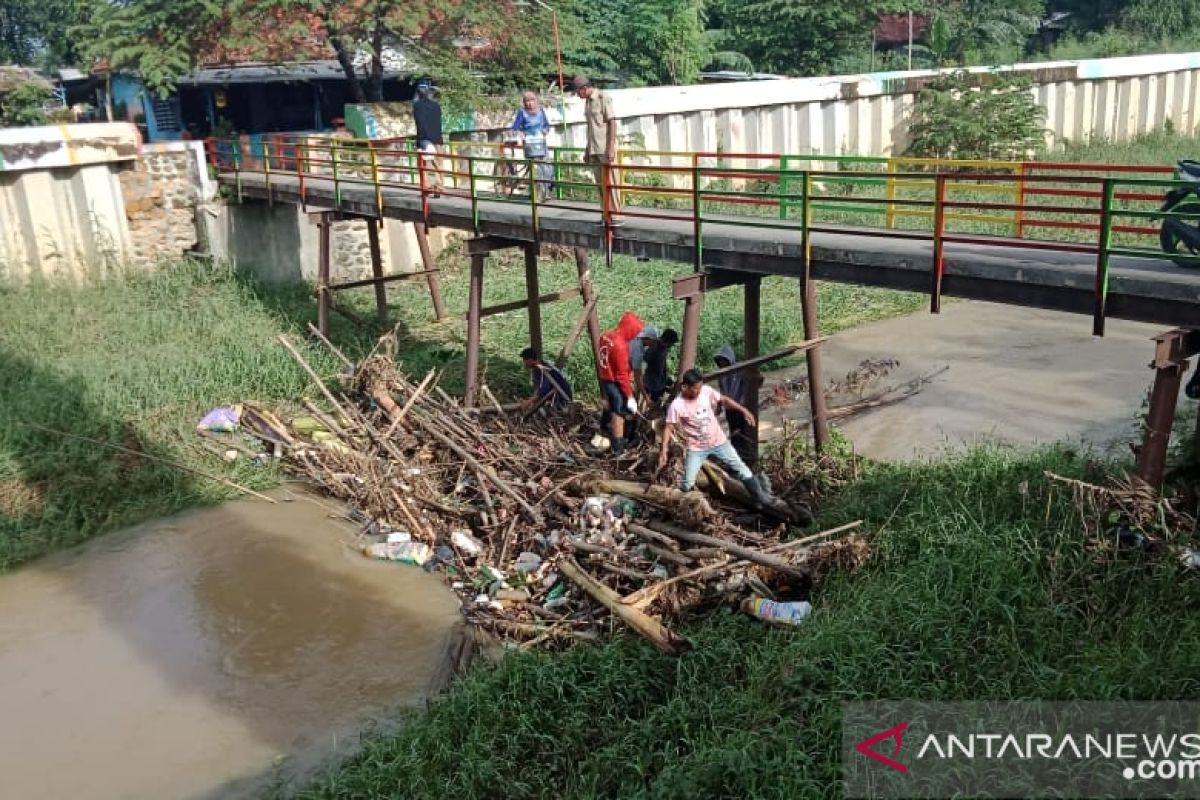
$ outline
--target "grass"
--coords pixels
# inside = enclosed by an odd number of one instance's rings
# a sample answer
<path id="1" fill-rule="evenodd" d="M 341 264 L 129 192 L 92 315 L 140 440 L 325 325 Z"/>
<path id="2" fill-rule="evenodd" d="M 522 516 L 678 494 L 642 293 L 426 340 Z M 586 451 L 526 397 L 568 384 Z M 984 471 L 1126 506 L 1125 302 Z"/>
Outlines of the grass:
<path id="1" fill-rule="evenodd" d="M 1172 559 L 1150 560 L 1090 549 L 1082 532 L 1082 516 L 1068 493 L 1047 483 L 1043 470 L 1096 479 L 1098 466 L 1056 449 L 1028 455 L 985 450 L 933 466 L 871 467 L 862 480 L 825 507 L 818 522 L 823 527 L 862 517 L 874 533 L 875 559 L 856 576 L 837 576 L 815 599 L 815 615 L 794 631 L 772 630 L 732 612 L 684 628 L 697 649 L 679 660 L 659 655 L 641 641 L 625 636 L 606 646 L 581 647 L 562 655 L 514 654 L 496 668 L 477 668 L 397 735 L 368 737 L 360 754 L 294 795 L 308 800 L 391 797 L 419 798 L 519 796 L 533 798 L 837 797 L 840 793 L 840 708 L 844 702 L 867 699 L 1200 700 L 1200 593 Z"/>
<path id="2" fill-rule="evenodd" d="M 226 272 L 182 264 L 165 266 L 154 276 L 79 286 L 0 287 L 7 311 L 0 329 L 0 495 L 0 571 L 53 549 L 74 545 L 99 532 L 189 507 L 227 499 L 230 490 L 177 468 L 29 427 L 30 423 L 138 450 L 195 468 L 219 472 L 258 489 L 277 483 L 274 471 L 244 465 L 230 469 L 198 444 L 192 428 L 201 415 L 215 406 L 254 399 L 268 404 L 306 394 L 308 379 L 273 338 L 289 326 L 281 315 Z M 307 352 L 320 369 L 333 370 L 320 352 Z"/>
<path id="3" fill-rule="evenodd" d="M 31 424 L 146 453 L 189 468 L 223 475 L 257 490 L 279 483 L 274 468 L 258 469 L 243 459 L 231 467 L 202 446 L 193 429 L 198 418 L 215 406 L 255 400 L 269 407 L 317 396 L 307 377 L 274 339 L 285 331 L 299 344 L 306 340 L 305 324 L 315 320 L 315 304 L 306 287 L 257 286 L 238 279 L 228 270 L 185 263 L 163 266 L 156 275 L 75 286 L 0 286 L 8 312 L 0 324 L 0 507 L 0 571 L 114 528 L 234 496 L 232 489 L 178 467 L 35 428 Z M 431 324 L 428 293 L 414 286 L 391 291 L 402 362 L 414 373 L 443 368 L 448 391 L 462 390 L 465 349 L 466 278 L 456 255 L 447 253 L 444 286 L 450 322 Z M 659 327 L 680 326 L 680 304 L 670 298 L 669 277 L 684 270 L 619 258 L 613 269 L 595 268 L 602 324 L 611 326 L 625 308 L 634 308 Z M 528 393 L 528 378 L 517 355 L 529 342 L 522 311 L 488 318 L 483 335 L 485 378 L 502 398 L 514 398 Z M 826 332 L 916 309 L 923 303 L 918 296 L 826 285 L 822 291 L 822 320 Z M 769 279 L 763 318 L 764 348 L 801 339 L 796 282 Z M 711 296 L 702 326 L 702 354 L 712 353 L 723 340 L 741 344 L 740 293 L 730 290 Z M 524 273 L 518 263 L 497 259 L 487 272 L 487 303 L 524 296 Z M 556 352 L 581 307 L 576 300 L 543 308 L 547 344 Z M 376 335 L 335 317 L 330 335 L 352 358 L 367 352 Z M 568 367 L 582 398 L 595 396 L 591 350 L 585 336 Z M 574 281 L 574 262 L 545 262 L 543 292 Z M 302 345 L 313 366 L 323 375 L 333 375 L 338 367 L 323 349 Z M 345 298 L 367 316 L 373 296 L 368 290 Z"/>

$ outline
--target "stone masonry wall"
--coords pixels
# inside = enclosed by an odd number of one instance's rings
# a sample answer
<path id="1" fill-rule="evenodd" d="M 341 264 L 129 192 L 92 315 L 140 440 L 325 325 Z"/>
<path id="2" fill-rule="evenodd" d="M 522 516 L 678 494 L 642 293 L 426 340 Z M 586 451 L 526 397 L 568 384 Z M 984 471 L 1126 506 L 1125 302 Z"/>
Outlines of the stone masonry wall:
<path id="1" fill-rule="evenodd" d="M 122 187 L 131 245 L 130 263 L 137 268 L 150 268 L 159 263 L 178 258 L 195 247 L 198 241 L 196 216 L 201 200 L 201 186 L 200 165 L 191 149 L 169 145 L 146 145 L 140 159 L 122 166 L 118 176 Z"/>

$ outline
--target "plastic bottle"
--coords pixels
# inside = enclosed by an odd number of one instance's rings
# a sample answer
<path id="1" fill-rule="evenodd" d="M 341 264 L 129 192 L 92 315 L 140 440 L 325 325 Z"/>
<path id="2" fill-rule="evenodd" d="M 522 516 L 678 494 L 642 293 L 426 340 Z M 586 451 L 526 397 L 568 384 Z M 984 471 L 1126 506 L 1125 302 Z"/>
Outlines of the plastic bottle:
<path id="1" fill-rule="evenodd" d="M 744 612 L 771 624 L 790 625 L 798 625 L 812 613 L 812 605 L 807 601 L 785 602 L 778 602 L 755 596 L 748 598 L 743 602 L 741 607 Z"/>
<path id="2" fill-rule="evenodd" d="M 364 553 L 376 559 L 397 561 L 418 566 L 424 565 L 432 555 L 432 551 L 430 547 L 422 542 L 411 542 L 379 543 L 370 545 L 364 548 Z"/>

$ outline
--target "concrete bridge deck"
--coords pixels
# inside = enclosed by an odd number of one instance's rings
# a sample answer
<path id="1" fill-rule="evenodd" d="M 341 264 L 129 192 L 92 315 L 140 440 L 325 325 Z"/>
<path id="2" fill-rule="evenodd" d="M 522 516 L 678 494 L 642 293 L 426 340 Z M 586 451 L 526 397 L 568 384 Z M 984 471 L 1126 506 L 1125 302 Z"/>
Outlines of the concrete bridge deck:
<path id="1" fill-rule="evenodd" d="M 1096 304 L 1096 258 L 1095 254 L 1031 249 L 1000 237 L 975 236 L 988 244 L 945 243 L 943 295 L 1093 315 Z M 923 292 L 931 291 L 934 256 L 934 243 L 848 228 L 812 233 L 812 275 L 819 279 Z M 1183 269 L 1166 260 L 1111 257 L 1106 316 L 1170 326 L 1200 326 L 1200 269 Z M 805 237 L 799 227 L 752 228 L 746 222 L 767 222 L 766 218 L 713 216 L 702 223 L 702 259 L 704 266 L 765 275 L 802 276 Z M 605 250 L 605 231 L 598 206 L 588 204 L 555 202 L 538 208 L 537 236 L 530 206 L 503 200 L 478 200 L 478 234 L 522 241 L 535 241 Z M 677 219 L 652 219 L 624 216 L 614 230 L 612 248 L 615 253 L 687 263 L 695 262 L 694 226 L 689 214 L 660 209 L 644 211 Z M 316 211 L 333 210 L 373 217 L 379 214 L 374 186 L 306 176 L 303 185 L 303 205 Z M 221 174 L 221 181 L 232 188 L 239 185 L 242 197 L 290 203 L 302 202 L 299 178 L 281 173 L 268 178 L 261 173 Z M 445 195 L 428 200 L 430 224 L 476 232 L 470 199 Z M 381 185 L 382 215 L 407 221 L 424 221 L 422 199 L 415 187 Z"/>

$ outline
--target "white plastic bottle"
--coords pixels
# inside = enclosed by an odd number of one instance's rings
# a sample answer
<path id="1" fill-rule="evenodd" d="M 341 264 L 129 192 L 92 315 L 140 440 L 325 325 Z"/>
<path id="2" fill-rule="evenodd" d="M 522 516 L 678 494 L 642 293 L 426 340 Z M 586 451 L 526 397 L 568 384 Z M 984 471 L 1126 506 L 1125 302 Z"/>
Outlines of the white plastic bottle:
<path id="1" fill-rule="evenodd" d="M 783 625 L 798 625 L 811 614 L 813 606 L 807 601 L 785 602 L 778 602 L 755 596 L 746 599 L 742 604 L 742 611 L 769 623 Z"/>

